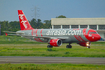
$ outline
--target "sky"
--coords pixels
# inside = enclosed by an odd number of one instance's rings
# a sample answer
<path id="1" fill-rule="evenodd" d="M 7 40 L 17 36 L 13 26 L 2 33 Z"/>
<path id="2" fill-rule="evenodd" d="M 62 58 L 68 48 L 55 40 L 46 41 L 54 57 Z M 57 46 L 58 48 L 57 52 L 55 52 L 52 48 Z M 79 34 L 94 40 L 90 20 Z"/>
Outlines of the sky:
<path id="1" fill-rule="evenodd" d="M 63 15 L 67 17 L 68 18 L 105 18 L 105 0 L 0 0 L 0 21 L 19 21 L 18 17 L 18 13 L 17 10 L 23 10 L 23 11 L 29 21 L 30 20 L 33 18 L 35 18 L 35 6 L 36 8 L 36 19 L 41 19 L 43 23 L 44 20 L 51 20 L 51 18 L 56 18 L 58 16 Z"/>

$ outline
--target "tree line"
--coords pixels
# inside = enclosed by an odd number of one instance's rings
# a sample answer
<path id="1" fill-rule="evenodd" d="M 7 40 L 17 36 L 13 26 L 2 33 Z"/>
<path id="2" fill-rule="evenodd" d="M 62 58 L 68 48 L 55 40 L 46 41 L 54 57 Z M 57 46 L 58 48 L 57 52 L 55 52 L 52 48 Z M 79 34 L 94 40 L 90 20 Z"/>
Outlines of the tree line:
<path id="1" fill-rule="evenodd" d="M 1 29 L 1 33 L 3 36 L 4 32 L 2 31 L 10 31 L 14 32 L 20 30 L 20 22 L 18 21 L 10 21 L 12 22 L 4 21 L 0 21 Z M 51 20 L 44 20 L 44 22 L 41 22 L 41 19 L 37 19 L 37 20 L 34 18 L 30 21 L 29 22 L 34 29 L 50 29 L 51 27 Z M 67 18 L 65 16 L 61 15 L 57 17 L 55 18 Z"/>
<path id="2" fill-rule="evenodd" d="M 1 33 L 3 36 L 4 32 L 2 31 L 10 31 L 14 32 L 20 30 L 20 22 L 18 21 L 10 21 L 12 22 L 4 21 L 0 21 L 1 29 Z M 30 22 L 29 20 L 29 22 L 34 29 L 40 29 L 41 28 L 45 29 L 48 28 L 46 29 L 51 28 L 51 20 L 45 20 L 43 24 L 40 19 L 37 20 L 33 18 Z"/>

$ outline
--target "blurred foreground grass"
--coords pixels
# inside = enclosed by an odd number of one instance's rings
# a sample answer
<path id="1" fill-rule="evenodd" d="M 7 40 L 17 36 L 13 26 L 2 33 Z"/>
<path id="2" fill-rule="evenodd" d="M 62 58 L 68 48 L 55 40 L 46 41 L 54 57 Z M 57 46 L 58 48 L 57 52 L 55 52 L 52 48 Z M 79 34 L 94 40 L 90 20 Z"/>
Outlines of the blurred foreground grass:
<path id="1" fill-rule="evenodd" d="M 9 64 L 0 64 L 0 70 L 105 70 L 105 65 L 97 65 L 83 64 L 71 64 L 67 63 L 55 64 L 27 64 L 29 63 L 21 64 L 13 64 L 7 63 Z"/>

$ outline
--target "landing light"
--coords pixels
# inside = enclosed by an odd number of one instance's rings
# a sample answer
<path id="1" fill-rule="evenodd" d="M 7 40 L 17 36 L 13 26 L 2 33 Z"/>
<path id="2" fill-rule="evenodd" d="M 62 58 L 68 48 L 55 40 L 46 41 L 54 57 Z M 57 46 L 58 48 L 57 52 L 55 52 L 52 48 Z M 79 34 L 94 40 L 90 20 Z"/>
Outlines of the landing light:
<path id="1" fill-rule="evenodd" d="M 90 44 L 88 41 L 86 44 L 87 47 L 91 45 Z"/>

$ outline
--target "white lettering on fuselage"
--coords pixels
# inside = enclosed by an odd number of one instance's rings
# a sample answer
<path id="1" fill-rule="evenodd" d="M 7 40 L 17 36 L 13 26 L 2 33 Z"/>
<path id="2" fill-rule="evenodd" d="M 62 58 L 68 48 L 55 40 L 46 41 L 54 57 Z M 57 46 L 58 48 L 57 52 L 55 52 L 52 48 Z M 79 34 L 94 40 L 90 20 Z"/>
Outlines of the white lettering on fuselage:
<path id="1" fill-rule="evenodd" d="M 80 30 L 51 30 L 47 31 L 46 35 L 83 35 L 82 31 Z"/>
<path id="2" fill-rule="evenodd" d="M 21 14 L 20 16 L 19 14 L 21 21 L 19 22 L 23 24 L 26 29 L 27 27 L 26 22 L 28 21 L 25 21 L 23 16 L 25 15 L 23 14 Z"/>

